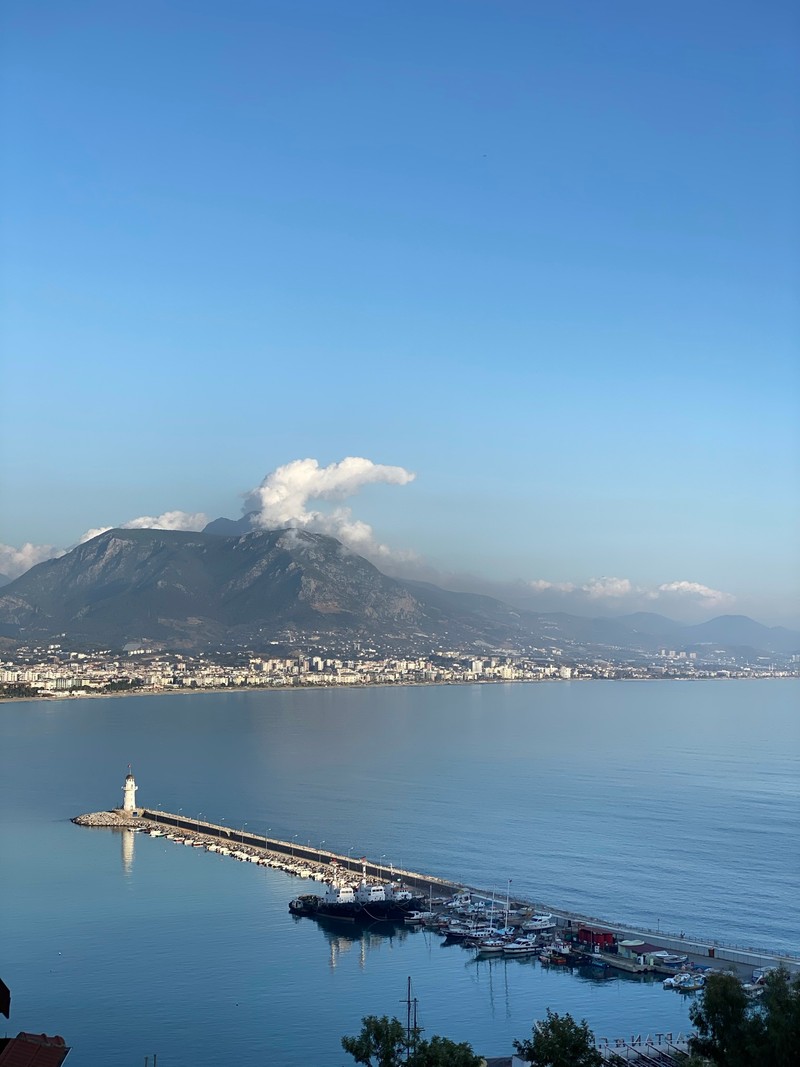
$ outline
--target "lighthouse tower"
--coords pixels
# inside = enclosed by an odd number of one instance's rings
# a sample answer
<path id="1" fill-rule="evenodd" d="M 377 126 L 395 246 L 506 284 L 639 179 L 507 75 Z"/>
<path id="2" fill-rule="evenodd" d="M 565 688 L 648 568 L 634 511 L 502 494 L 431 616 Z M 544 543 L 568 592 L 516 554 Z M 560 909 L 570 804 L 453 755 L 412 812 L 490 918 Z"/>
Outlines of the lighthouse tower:
<path id="1" fill-rule="evenodd" d="M 123 811 L 127 812 L 131 812 L 135 811 L 137 806 L 135 799 L 135 795 L 138 787 L 137 787 L 129 766 L 129 772 L 125 779 L 123 790 Z"/>

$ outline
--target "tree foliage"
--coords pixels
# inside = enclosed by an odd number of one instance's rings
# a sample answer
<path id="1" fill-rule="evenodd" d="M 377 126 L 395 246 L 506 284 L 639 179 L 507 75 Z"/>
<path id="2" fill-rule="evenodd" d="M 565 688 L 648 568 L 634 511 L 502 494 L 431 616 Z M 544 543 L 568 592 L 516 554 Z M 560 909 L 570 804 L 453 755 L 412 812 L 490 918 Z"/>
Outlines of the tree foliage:
<path id="1" fill-rule="evenodd" d="M 800 1061 L 800 975 L 791 976 L 786 969 L 781 968 L 767 975 L 761 1000 L 750 1000 L 736 976 L 728 974 L 709 974 L 703 993 L 690 1010 L 690 1018 L 698 1035 L 691 1042 L 691 1052 L 703 1062 L 726 1067 L 796 1067 Z"/>
<path id="2" fill-rule="evenodd" d="M 423 1039 L 417 1042 L 408 1060 L 409 1067 L 480 1067 L 483 1061 L 481 1057 L 476 1055 L 468 1043 L 456 1043 L 446 1038 L 434 1035 L 429 1041 Z"/>
<path id="3" fill-rule="evenodd" d="M 407 1036 L 405 1028 L 397 1018 L 367 1016 L 362 1019 L 362 1031 L 355 1037 L 346 1036 L 341 1039 L 344 1050 L 353 1056 L 356 1063 L 368 1067 L 394 1067 L 403 1062 L 407 1048 Z"/>
<path id="4" fill-rule="evenodd" d="M 399 1067 L 404 1064 L 410 1067 L 480 1067 L 482 1060 L 467 1043 L 456 1043 L 446 1038 L 435 1036 L 428 1041 L 420 1038 L 418 1030 L 412 1030 L 410 1036 L 400 1021 L 395 1018 L 370 1016 L 362 1018 L 362 1031 L 355 1037 L 342 1037 L 342 1047 L 354 1058 L 356 1063 L 369 1067 Z"/>
<path id="5" fill-rule="evenodd" d="M 585 1019 L 578 1024 L 568 1012 L 562 1016 L 548 1008 L 546 1019 L 538 1022 L 534 1026 L 531 1039 L 513 1042 L 517 1053 L 524 1060 L 539 1067 L 600 1067 L 603 1061 L 595 1046 L 594 1037 Z"/>

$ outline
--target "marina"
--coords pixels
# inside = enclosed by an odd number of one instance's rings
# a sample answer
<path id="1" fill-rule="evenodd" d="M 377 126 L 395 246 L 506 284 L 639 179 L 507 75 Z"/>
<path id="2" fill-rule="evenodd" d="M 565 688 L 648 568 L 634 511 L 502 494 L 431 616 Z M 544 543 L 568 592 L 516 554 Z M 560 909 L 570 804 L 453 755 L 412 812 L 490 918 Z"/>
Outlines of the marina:
<path id="1" fill-rule="evenodd" d="M 257 865 L 275 868 L 297 877 L 325 884 L 327 894 L 305 893 L 289 902 L 291 914 L 343 922 L 397 922 L 423 925 L 478 952 L 514 956 L 537 955 L 545 964 L 605 967 L 634 974 L 651 972 L 674 976 L 687 965 L 698 975 L 702 969 L 731 969 L 746 979 L 755 968 L 785 967 L 791 971 L 800 971 L 800 956 L 727 945 L 606 923 L 601 920 L 514 896 L 499 901 L 489 892 L 435 876 L 309 846 L 164 811 L 136 807 L 134 777 L 129 774 L 124 787 L 126 807 L 77 816 L 72 821 L 80 826 L 117 828 L 132 833 L 144 833 Z M 664 986 L 692 993 L 702 988 L 702 977 Z M 431 908 L 426 914 L 420 911 L 427 899 Z"/>

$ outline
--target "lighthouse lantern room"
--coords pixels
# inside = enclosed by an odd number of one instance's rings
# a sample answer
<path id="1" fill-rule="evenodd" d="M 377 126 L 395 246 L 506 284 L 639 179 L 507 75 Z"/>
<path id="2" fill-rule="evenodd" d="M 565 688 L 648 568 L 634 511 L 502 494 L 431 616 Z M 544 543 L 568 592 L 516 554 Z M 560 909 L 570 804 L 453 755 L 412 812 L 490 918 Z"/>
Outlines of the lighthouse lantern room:
<path id="1" fill-rule="evenodd" d="M 123 788 L 123 811 L 127 812 L 131 812 L 135 811 L 137 807 L 135 797 L 137 787 L 129 765 Z"/>

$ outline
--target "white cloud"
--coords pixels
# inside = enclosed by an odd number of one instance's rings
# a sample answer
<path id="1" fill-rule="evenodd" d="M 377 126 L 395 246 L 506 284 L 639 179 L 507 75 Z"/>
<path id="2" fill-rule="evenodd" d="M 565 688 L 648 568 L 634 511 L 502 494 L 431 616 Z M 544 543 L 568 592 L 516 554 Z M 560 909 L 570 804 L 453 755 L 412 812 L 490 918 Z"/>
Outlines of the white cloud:
<path id="1" fill-rule="evenodd" d="M 657 595 L 695 599 L 711 606 L 731 606 L 736 598 L 731 594 L 707 586 L 700 583 L 683 580 L 661 584 L 657 590 Z"/>
<path id="2" fill-rule="evenodd" d="M 141 516 L 121 524 L 116 527 L 104 526 L 87 530 L 81 537 L 78 543 L 81 544 L 113 528 L 132 529 L 147 529 L 189 531 L 200 531 L 210 521 L 204 513 L 188 513 L 177 510 L 163 512 L 160 516 Z"/>
<path id="3" fill-rule="evenodd" d="M 579 588 L 591 599 L 622 598 L 628 597 L 639 591 L 628 578 L 604 577 L 598 579 L 593 578 Z"/>
<path id="4" fill-rule="evenodd" d="M 542 579 L 529 581 L 527 584 L 534 592 L 541 593 L 550 591 L 564 593 L 569 593 L 574 592 L 577 587 L 572 583 L 563 582 L 559 583 L 550 582 Z"/>
<path id="5" fill-rule="evenodd" d="M 622 608 L 633 610 L 680 603 L 685 606 L 722 609 L 730 607 L 736 601 L 733 595 L 697 582 L 682 580 L 671 581 L 652 586 L 637 584 L 627 578 L 613 577 L 590 578 L 584 583 L 566 582 L 553 582 L 542 579 L 530 580 L 525 587 L 536 596 L 561 597 L 564 607 L 578 607 L 589 602 L 615 610 Z"/>
<path id="6" fill-rule="evenodd" d="M 45 560 L 62 556 L 69 550 L 51 545 L 35 545 L 27 543 L 20 548 L 0 544 L 0 573 L 12 578 L 16 578 L 37 564 Z M 142 516 L 121 524 L 115 528 L 134 529 L 149 529 L 199 531 L 210 521 L 204 513 L 188 513 L 175 510 L 163 513 L 159 516 Z M 76 543 L 81 544 L 115 527 L 103 526 L 87 530 Z"/>
<path id="7" fill-rule="evenodd" d="M 25 543 L 21 548 L 0 544 L 0 572 L 11 578 L 17 577 L 35 565 L 47 559 L 53 558 L 64 554 L 64 550 L 51 545 L 35 545 L 31 543 Z"/>
<path id="8" fill-rule="evenodd" d="M 258 487 L 246 494 L 244 512 L 253 512 L 254 526 L 270 529 L 283 526 L 301 527 L 334 536 L 353 551 L 379 561 L 415 558 L 409 553 L 398 553 L 378 541 L 369 523 L 353 517 L 350 507 L 343 506 L 327 511 L 309 508 L 309 502 L 316 500 L 334 501 L 348 499 L 370 484 L 406 485 L 415 478 L 414 474 L 401 467 L 377 464 L 363 457 L 346 457 L 341 461 L 321 468 L 316 459 L 310 458 L 293 461 L 270 472 Z"/>

